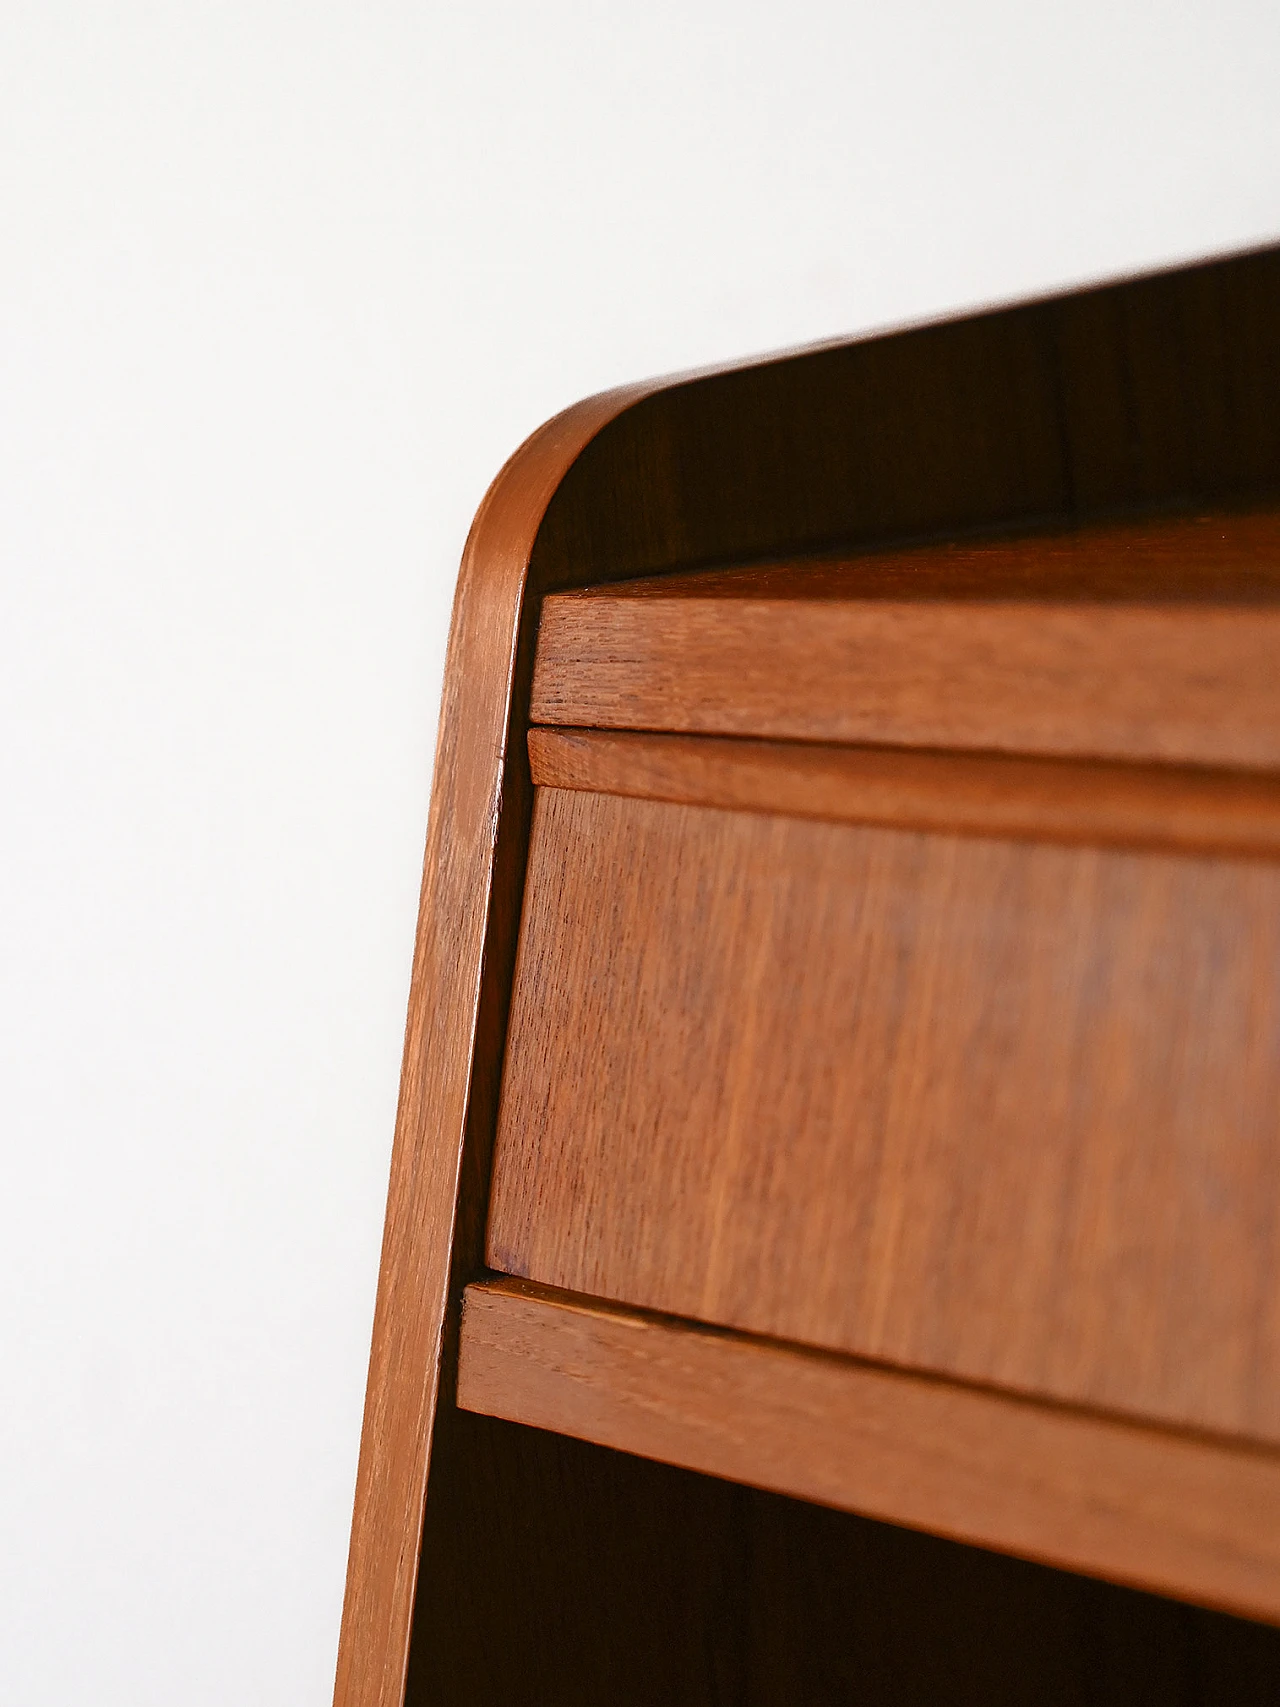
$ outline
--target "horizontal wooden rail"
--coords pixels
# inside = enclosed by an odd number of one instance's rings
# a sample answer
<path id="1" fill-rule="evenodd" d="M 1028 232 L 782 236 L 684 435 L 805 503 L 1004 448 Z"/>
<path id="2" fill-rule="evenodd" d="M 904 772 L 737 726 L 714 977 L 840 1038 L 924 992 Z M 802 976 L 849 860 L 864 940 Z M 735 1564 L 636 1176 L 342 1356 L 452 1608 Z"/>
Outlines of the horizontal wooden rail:
<path id="1" fill-rule="evenodd" d="M 1145 1428 L 1097 1415 L 654 1316 L 504 1278 L 470 1285 L 464 1300 L 458 1390 L 459 1406 L 700 1471 L 1280 1624 L 1280 1455 L 1213 1439 Z"/>
<path id="2" fill-rule="evenodd" d="M 543 724 L 1045 754 L 1275 770 L 1280 758 L 1280 512 L 1269 510 L 876 552 L 641 580 L 548 597 L 542 609 L 529 721 Z"/>
<path id="3" fill-rule="evenodd" d="M 542 786 L 772 814 L 959 834 L 1275 858 L 1280 855 L 1280 778 L 1181 767 L 1143 766 L 688 736 L 537 727 L 528 736 L 533 781 Z"/>

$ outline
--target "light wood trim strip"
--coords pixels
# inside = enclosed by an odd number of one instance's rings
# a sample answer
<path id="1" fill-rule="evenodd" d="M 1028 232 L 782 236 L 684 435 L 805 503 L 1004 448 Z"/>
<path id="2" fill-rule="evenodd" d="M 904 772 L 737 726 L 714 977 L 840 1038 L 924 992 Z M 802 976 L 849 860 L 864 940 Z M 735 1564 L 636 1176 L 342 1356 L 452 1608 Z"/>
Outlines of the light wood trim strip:
<path id="1" fill-rule="evenodd" d="M 508 1278 L 469 1285 L 463 1307 L 458 1395 L 462 1407 L 696 1470 L 1280 1624 L 1280 1455 L 1145 1427 L 623 1309 Z"/>
<path id="2" fill-rule="evenodd" d="M 1231 772 L 869 748 L 823 746 L 708 737 L 533 728 L 528 735 L 533 782 L 541 786 L 823 820 L 992 837 L 1230 854 L 1274 859 L 1280 856 L 1280 779 Z"/>

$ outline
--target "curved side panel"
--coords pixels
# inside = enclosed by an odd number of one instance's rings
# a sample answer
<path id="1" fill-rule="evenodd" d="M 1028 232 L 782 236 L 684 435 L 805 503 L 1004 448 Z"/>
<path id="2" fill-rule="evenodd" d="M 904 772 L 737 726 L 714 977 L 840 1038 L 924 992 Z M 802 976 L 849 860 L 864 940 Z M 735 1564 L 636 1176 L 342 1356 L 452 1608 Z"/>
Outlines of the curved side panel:
<path id="1" fill-rule="evenodd" d="M 362 1438 L 335 1693 L 336 1707 L 393 1707 L 402 1697 L 449 1287 L 449 1274 L 503 795 L 512 689 L 530 553 L 547 504 L 575 458 L 599 429 L 644 392 L 637 386 L 580 403 L 539 430 L 501 470 L 480 507 L 467 542 L 455 598 L 447 656 Z"/>

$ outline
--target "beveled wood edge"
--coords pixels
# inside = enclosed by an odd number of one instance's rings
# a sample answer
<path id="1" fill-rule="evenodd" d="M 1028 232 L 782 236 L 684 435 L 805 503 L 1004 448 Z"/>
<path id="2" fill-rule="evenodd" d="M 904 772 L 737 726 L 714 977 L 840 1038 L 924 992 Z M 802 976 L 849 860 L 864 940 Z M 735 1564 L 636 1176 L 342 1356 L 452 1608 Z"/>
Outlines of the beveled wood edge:
<path id="1" fill-rule="evenodd" d="M 457 1402 L 467 1409 L 1240 1615 L 1280 1624 L 1280 1453 L 1170 1431 L 662 1317 L 500 1276 L 466 1287 Z"/>
<path id="2" fill-rule="evenodd" d="M 717 808 L 959 835 L 1275 859 L 1280 856 L 1280 778 L 1189 768 L 904 749 L 823 745 L 742 738 L 534 726 L 527 733 L 534 785 Z"/>

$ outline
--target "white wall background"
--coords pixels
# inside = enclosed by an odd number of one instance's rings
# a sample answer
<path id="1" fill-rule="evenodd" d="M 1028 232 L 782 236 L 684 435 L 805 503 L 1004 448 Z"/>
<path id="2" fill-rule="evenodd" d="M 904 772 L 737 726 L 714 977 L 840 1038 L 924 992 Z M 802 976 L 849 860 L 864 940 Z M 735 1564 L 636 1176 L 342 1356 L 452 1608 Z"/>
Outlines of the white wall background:
<path id="1" fill-rule="evenodd" d="M 0 1695 L 15 1707 L 322 1706 L 331 1685 L 441 666 L 453 577 L 469 517 L 499 462 L 538 421 L 579 395 L 627 379 L 1280 235 L 1280 8 L 1271 0 L 1076 0 L 1070 7 L 1017 0 L 455 4 L 0 0 Z"/>

